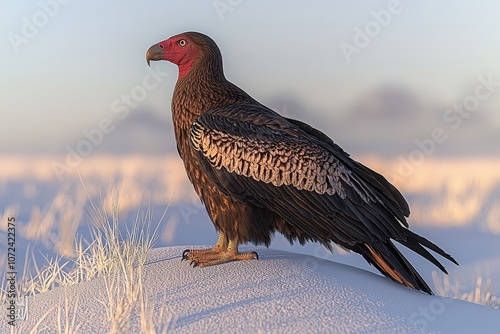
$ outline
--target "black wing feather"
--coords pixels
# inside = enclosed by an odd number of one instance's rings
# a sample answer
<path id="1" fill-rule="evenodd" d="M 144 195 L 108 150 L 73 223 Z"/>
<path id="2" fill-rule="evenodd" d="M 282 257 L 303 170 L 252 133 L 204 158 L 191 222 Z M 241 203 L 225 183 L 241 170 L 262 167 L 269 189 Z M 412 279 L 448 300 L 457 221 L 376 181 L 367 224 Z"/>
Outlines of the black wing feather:
<path id="1" fill-rule="evenodd" d="M 346 248 L 359 252 L 382 272 L 394 279 L 429 292 L 428 287 L 415 270 L 391 243 L 390 239 L 396 240 L 426 258 L 444 271 L 443 267 L 422 245 L 456 263 L 454 259 L 428 240 L 408 230 L 405 217 L 409 215 L 409 206 L 399 191 L 382 176 L 354 160 L 323 133 L 302 122 L 284 118 L 266 107 L 256 104 L 242 104 L 217 107 L 208 111 L 197 119 L 191 127 L 191 145 L 201 161 L 205 173 L 213 180 L 223 193 L 235 200 L 271 210 L 292 226 L 283 228 L 289 241 L 317 241 L 329 248 L 332 241 Z M 398 274 L 401 269 L 404 273 Z"/>
<path id="2" fill-rule="evenodd" d="M 204 159 L 212 153 L 203 151 L 203 144 L 195 137 L 202 135 L 204 140 L 213 140 L 213 148 L 208 144 L 204 149 L 218 149 L 222 152 L 215 153 L 220 158 L 219 163 L 233 153 L 227 151 L 223 152 L 223 142 L 233 142 L 237 137 L 245 146 L 238 149 L 250 151 L 247 155 L 264 153 L 271 146 L 279 145 L 282 150 L 291 150 L 299 146 L 313 147 L 322 154 L 333 157 L 340 171 L 344 170 L 351 173 L 348 180 L 342 179 L 333 187 L 336 193 L 331 195 L 300 189 L 300 182 L 277 187 L 269 186 L 246 173 L 229 172 L 224 166 L 211 166 L 211 171 L 221 188 L 224 193 L 239 200 L 268 208 L 279 214 L 292 204 L 299 208 L 293 220 L 286 220 L 312 235 L 322 231 L 315 226 L 321 221 L 328 229 L 333 225 L 341 225 L 344 232 L 340 239 L 352 244 L 390 238 L 405 239 L 405 233 L 398 218 L 403 217 L 403 209 L 399 210 L 397 219 L 393 213 L 397 205 L 396 201 L 388 199 L 389 207 L 378 198 L 367 199 L 370 193 L 379 195 L 377 190 L 356 175 L 353 171 L 355 164 L 341 149 L 337 149 L 328 142 L 326 147 L 314 137 L 289 121 L 264 107 L 252 105 L 241 105 L 216 108 L 199 117 L 194 124 L 193 146 L 200 152 L 200 158 Z M 290 199 L 281 205 L 274 203 L 272 208 L 262 202 L 262 196 L 271 198 L 282 197 Z M 343 223 L 339 212 L 348 213 L 352 221 Z M 300 169 L 301 163 L 296 166 L 290 166 L 291 169 Z M 245 158 L 249 161 L 259 158 L 253 156 Z M 315 220 L 310 213 L 319 213 Z M 340 221 L 333 221 L 332 217 L 337 217 Z M 335 235 L 331 235 L 332 241 L 336 241 Z M 307 130 L 312 133 L 312 127 Z"/>

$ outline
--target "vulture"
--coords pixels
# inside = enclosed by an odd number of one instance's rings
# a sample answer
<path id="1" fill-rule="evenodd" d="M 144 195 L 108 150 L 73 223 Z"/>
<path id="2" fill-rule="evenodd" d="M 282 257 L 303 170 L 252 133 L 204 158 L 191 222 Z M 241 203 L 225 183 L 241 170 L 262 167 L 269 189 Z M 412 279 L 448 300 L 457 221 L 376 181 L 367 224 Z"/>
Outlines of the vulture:
<path id="1" fill-rule="evenodd" d="M 240 260 L 259 259 L 256 252 L 239 252 L 238 246 L 243 243 L 263 244 L 268 247 L 275 232 L 283 234 L 290 243 L 318 242 L 332 252 L 332 242 L 346 249 L 358 253 L 384 275 L 406 286 L 431 294 L 433 292 L 416 270 L 394 245 L 393 240 L 424 257 L 446 273 L 446 269 L 428 250 L 433 251 L 456 264 L 454 258 L 425 238 L 411 231 L 406 220 L 410 213 L 409 206 L 400 192 L 380 174 L 354 160 L 324 133 L 301 121 L 285 117 L 258 102 L 243 90 L 226 79 L 223 69 L 222 55 L 217 45 L 210 37 L 198 32 L 187 32 L 172 37 L 150 47 L 146 55 L 147 62 L 165 60 L 178 65 L 178 77 L 173 94 L 171 109 L 177 148 L 189 179 L 220 236 L 212 248 L 199 250 L 186 249 L 181 257 L 195 266 L 204 267 Z"/>

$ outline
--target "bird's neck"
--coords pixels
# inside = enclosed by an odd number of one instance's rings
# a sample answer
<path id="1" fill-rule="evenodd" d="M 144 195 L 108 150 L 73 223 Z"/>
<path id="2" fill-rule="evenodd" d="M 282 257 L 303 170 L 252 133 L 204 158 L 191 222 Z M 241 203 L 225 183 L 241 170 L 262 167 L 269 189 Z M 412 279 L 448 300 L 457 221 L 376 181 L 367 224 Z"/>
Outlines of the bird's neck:
<path id="1" fill-rule="evenodd" d="M 192 72 L 177 81 L 172 100 L 172 117 L 179 153 L 183 156 L 189 152 L 189 138 L 191 126 L 195 119 L 214 107 L 236 103 L 250 102 L 254 101 L 251 97 L 238 87 L 226 80 L 222 72 L 216 75 L 212 72 L 205 69 L 193 68 Z"/>
<path id="2" fill-rule="evenodd" d="M 241 89 L 227 80 L 225 77 L 221 67 L 211 68 L 208 66 L 194 66 L 190 72 L 177 81 L 172 101 L 172 109 L 173 117 L 181 116 L 186 118 L 190 126 L 195 119 L 207 111 L 217 106 L 225 105 L 234 103 L 249 102 L 254 101 L 251 97 Z"/>

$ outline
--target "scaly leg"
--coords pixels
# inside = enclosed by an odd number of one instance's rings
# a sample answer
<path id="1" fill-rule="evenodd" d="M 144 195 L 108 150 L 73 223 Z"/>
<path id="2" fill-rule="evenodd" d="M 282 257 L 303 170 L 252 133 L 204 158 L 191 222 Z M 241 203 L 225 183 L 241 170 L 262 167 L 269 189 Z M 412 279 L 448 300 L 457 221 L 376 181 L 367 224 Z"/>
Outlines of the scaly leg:
<path id="1" fill-rule="evenodd" d="M 194 261 L 196 258 L 210 255 L 219 253 L 223 251 L 227 250 L 228 241 L 224 233 L 220 231 L 218 239 L 216 243 L 212 248 L 206 249 L 193 250 L 187 249 L 183 251 L 182 257 L 181 261 L 188 260 Z"/>
<path id="2" fill-rule="evenodd" d="M 218 240 L 215 246 L 209 249 L 201 250 L 190 250 L 188 249 L 183 252 L 183 260 L 191 260 L 191 264 L 196 267 L 196 266 L 205 267 L 229 262 L 239 260 L 246 260 L 259 259 L 258 255 L 255 251 L 247 253 L 240 253 L 238 250 L 238 243 L 237 238 L 227 241 L 227 238 L 225 234 L 221 232 Z"/>

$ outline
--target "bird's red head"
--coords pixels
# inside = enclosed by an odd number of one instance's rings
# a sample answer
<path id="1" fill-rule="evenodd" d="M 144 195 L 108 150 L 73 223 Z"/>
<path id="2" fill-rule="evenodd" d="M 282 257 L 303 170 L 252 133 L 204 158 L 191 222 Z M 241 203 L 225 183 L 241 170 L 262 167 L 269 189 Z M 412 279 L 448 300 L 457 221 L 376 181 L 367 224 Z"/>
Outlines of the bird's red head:
<path id="1" fill-rule="evenodd" d="M 192 68 L 198 56 L 200 48 L 186 32 L 172 37 L 150 47 L 147 52 L 146 57 L 148 64 L 149 64 L 151 60 L 167 60 L 177 65 L 179 69 L 179 79 L 188 74 Z"/>

